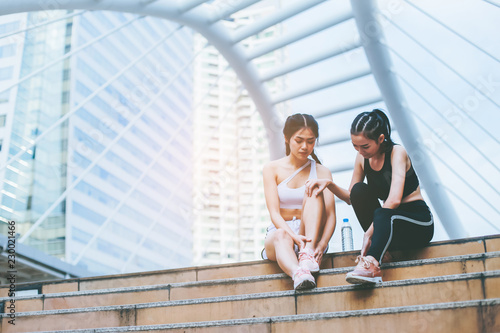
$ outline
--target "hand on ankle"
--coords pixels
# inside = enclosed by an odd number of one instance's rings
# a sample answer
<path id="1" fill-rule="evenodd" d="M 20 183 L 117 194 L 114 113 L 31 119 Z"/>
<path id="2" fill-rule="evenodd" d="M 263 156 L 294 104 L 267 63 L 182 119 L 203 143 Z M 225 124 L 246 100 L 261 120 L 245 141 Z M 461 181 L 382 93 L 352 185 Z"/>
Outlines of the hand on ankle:
<path id="1" fill-rule="evenodd" d="M 380 265 L 379 263 L 373 256 L 369 255 L 365 257 L 370 260 L 375 266 L 379 267 Z"/>

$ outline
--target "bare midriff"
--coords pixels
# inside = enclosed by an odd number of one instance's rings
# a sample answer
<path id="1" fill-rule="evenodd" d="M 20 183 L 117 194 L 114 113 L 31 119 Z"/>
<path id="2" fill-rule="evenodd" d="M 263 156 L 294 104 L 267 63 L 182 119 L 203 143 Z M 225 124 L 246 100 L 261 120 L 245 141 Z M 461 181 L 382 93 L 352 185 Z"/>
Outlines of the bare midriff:
<path id="1" fill-rule="evenodd" d="M 407 203 L 420 200 L 424 200 L 421 194 L 420 190 L 420 186 L 418 186 L 417 189 L 405 197 L 401 199 L 401 204 Z"/>
<path id="2" fill-rule="evenodd" d="M 286 222 L 287 221 L 293 220 L 293 216 L 294 217 L 297 219 L 301 219 L 302 209 L 296 209 L 280 208 L 280 214 Z"/>

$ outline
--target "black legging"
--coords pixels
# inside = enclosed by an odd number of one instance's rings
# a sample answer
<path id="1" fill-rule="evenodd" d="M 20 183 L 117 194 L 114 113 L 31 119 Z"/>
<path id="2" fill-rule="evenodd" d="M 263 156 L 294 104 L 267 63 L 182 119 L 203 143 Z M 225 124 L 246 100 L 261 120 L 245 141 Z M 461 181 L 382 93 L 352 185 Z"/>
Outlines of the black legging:
<path id="1" fill-rule="evenodd" d="M 394 209 L 382 208 L 375 193 L 371 187 L 365 183 L 356 183 L 351 190 L 350 199 L 356 215 L 365 233 L 373 222 L 374 228 L 371 244 L 366 255 L 371 255 L 380 262 L 387 250 L 406 249 L 423 247 L 431 241 L 434 231 L 434 227 L 432 215 L 426 203 L 422 200 L 401 204 L 398 208 Z"/>

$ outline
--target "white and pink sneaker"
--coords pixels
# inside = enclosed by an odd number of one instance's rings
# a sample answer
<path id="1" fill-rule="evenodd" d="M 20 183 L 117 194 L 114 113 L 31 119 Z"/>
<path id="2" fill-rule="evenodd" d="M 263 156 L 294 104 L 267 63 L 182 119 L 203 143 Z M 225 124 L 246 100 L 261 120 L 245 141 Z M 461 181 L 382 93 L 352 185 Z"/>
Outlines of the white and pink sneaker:
<path id="1" fill-rule="evenodd" d="M 306 268 L 299 267 L 295 272 L 293 275 L 294 287 L 295 290 L 310 289 L 316 287 L 315 279 L 314 278 L 311 274 L 309 270 L 305 269 Z"/>
<path id="2" fill-rule="evenodd" d="M 305 268 L 311 272 L 309 273 L 316 273 L 320 271 L 320 268 L 318 263 L 314 257 L 313 254 L 314 253 L 312 249 L 308 248 L 305 248 L 299 252 L 299 266 L 303 268 Z"/>

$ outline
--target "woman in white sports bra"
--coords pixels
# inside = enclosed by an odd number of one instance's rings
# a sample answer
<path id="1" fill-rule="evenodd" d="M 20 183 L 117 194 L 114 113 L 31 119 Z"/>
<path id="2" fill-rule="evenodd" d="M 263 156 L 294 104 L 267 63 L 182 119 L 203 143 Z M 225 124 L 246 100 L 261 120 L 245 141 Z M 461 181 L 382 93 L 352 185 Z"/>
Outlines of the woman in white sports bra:
<path id="1" fill-rule="evenodd" d="M 315 143 L 318 137 L 318 125 L 316 121 L 311 115 L 303 114 L 295 114 L 288 117 L 283 130 L 286 144 L 286 157 L 268 163 L 263 169 L 264 187 L 266 202 L 272 222 L 267 232 L 263 257 L 277 262 L 281 269 L 294 280 L 294 289 L 307 289 L 316 287 L 315 280 L 311 273 L 318 272 L 322 257 L 327 249 L 329 241 L 335 229 L 336 223 L 334 197 L 330 191 L 325 191 L 317 196 L 305 196 L 305 183 L 307 179 L 325 178 L 332 179 L 331 173 L 327 168 L 320 164 L 314 152 Z"/>

